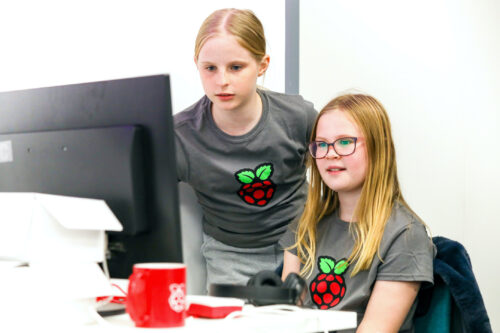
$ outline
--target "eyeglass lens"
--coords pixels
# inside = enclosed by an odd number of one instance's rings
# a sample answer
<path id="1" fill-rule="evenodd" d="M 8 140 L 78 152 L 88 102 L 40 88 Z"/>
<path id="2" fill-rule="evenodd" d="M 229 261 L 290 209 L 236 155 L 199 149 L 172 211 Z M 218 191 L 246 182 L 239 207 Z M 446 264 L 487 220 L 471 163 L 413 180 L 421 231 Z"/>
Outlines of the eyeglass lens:
<path id="1" fill-rule="evenodd" d="M 314 141 L 310 143 L 309 148 L 311 154 L 313 158 L 321 158 L 325 157 L 328 153 L 330 146 L 332 146 L 334 150 L 338 155 L 342 156 L 346 156 L 351 154 L 354 152 L 356 144 L 356 138 L 341 138 L 336 140 L 332 143 L 328 143 L 323 141 Z"/>

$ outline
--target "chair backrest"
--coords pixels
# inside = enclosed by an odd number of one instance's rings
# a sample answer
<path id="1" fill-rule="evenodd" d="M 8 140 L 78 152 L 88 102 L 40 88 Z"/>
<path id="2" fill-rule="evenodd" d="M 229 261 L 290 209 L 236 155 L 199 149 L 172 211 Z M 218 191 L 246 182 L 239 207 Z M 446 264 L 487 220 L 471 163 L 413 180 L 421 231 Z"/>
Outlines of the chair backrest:
<path id="1" fill-rule="evenodd" d="M 427 332 L 438 333 L 446 333 L 455 332 L 452 328 L 452 319 L 454 308 L 452 298 L 448 287 L 436 276 L 433 287 L 426 290 L 422 290 L 419 294 L 419 308 L 416 313 L 415 318 L 415 333 L 423 333 Z M 419 311 L 423 311 L 425 313 L 419 313 Z M 425 310 L 421 309 L 426 306 Z"/>
<path id="2" fill-rule="evenodd" d="M 419 305 L 415 319 L 415 332 L 461 332 L 488 333 L 492 332 L 489 320 L 479 288 L 473 272 L 469 255 L 461 243 L 443 237 L 432 237 L 437 250 L 434 260 L 434 287 L 421 290 L 418 297 Z"/>

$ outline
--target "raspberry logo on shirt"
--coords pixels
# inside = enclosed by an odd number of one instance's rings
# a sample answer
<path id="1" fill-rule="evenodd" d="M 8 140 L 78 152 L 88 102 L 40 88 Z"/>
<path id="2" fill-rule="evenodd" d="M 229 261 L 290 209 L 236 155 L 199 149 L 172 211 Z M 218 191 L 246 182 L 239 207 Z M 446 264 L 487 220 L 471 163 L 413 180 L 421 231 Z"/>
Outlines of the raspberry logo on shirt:
<path id="1" fill-rule="evenodd" d="M 349 265 L 346 259 L 344 258 L 335 263 L 335 259 L 327 256 L 319 256 L 317 264 L 320 271 L 310 284 L 310 290 L 312 301 L 317 305 L 319 309 L 329 309 L 337 305 L 341 301 L 345 294 L 346 290 L 345 281 L 343 276 Z"/>
<path id="2" fill-rule="evenodd" d="M 245 202 L 250 205 L 261 206 L 267 205 L 273 196 L 276 188 L 276 186 L 270 178 L 273 173 L 273 167 L 272 163 L 264 163 L 259 165 L 254 169 L 242 169 L 236 172 L 235 175 L 236 180 L 242 184 L 240 188 L 237 192 L 238 196 Z"/>

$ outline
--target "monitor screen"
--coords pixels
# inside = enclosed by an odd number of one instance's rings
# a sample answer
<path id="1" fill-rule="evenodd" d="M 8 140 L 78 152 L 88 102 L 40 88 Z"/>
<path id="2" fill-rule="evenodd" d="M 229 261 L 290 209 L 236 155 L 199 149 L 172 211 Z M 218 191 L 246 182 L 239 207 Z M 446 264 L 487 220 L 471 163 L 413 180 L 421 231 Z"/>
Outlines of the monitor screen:
<path id="1" fill-rule="evenodd" d="M 181 262 L 182 256 L 174 140 L 169 75 L 157 75 L 132 78 L 5 92 L 0 92 L 0 192 L 34 192 L 103 199 L 121 222 L 124 230 L 120 233 L 110 232 L 107 252 L 108 264 L 111 277 L 128 278 L 134 263 L 162 261 Z"/>

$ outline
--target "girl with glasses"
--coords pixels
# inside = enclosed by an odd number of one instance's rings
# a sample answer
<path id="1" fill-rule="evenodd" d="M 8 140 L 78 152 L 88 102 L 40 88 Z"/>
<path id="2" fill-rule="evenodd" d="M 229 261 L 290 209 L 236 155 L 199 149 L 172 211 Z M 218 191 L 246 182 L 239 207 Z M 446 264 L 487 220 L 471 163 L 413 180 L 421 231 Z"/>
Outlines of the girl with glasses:
<path id="1" fill-rule="evenodd" d="M 299 273 L 307 279 L 309 293 L 306 302 L 320 309 L 348 310 L 357 312 L 359 324 L 357 332 L 404 332 L 412 330 L 412 320 L 416 305 L 415 299 L 421 285 L 433 283 L 433 266 L 434 247 L 424 224 L 404 200 L 398 182 L 395 152 L 388 115 L 382 105 L 374 97 L 358 94 L 337 97 L 325 106 L 318 116 L 311 136 L 309 165 L 311 172 L 308 195 L 304 211 L 297 223 L 293 223 L 280 241 L 281 245 L 285 248 L 283 278 L 292 272 Z"/>
<path id="2" fill-rule="evenodd" d="M 305 201 L 307 188 L 305 158 L 309 138 L 317 112 L 311 103 L 298 96 L 287 95 L 258 88 L 257 79 L 265 74 L 271 59 L 266 53 L 266 43 L 263 27 L 258 18 L 250 10 L 222 9 L 214 12 L 204 21 L 196 38 L 194 60 L 199 72 L 205 95 L 192 106 L 174 116 L 176 139 L 178 179 L 192 185 L 203 211 L 203 224 L 204 240 L 201 250 L 207 264 L 207 284 L 216 283 L 246 284 L 249 277 L 262 270 L 274 270 L 282 261 L 283 252 L 278 245 L 278 241 L 291 221 L 302 211 Z"/>

